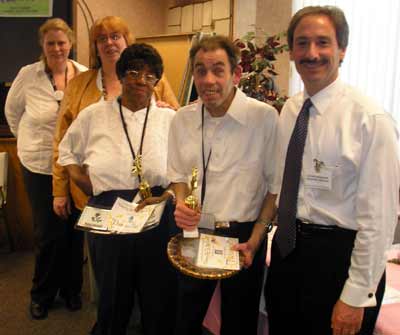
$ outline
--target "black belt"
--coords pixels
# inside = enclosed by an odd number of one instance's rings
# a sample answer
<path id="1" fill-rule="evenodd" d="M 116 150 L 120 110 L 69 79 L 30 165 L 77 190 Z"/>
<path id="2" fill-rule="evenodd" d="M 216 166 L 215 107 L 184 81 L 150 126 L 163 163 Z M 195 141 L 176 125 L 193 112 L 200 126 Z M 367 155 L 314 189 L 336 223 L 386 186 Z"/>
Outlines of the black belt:
<path id="1" fill-rule="evenodd" d="M 356 234 L 356 231 L 339 227 L 335 225 L 326 225 L 316 224 L 311 222 L 305 221 L 299 220 L 301 219 L 296 219 L 296 230 L 298 234 L 305 233 L 311 234 L 314 233 L 337 233 L 352 234 Z"/>
<path id="2" fill-rule="evenodd" d="M 215 224 L 215 229 L 218 230 L 231 229 L 235 229 L 241 226 L 246 225 L 254 225 L 255 221 L 244 222 L 232 221 L 216 221 Z"/>
<path id="3" fill-rule="evenodd" d="M 229 222 L 229 227 L 227 224 L 215 226 L 215 230 L 214 230 L 213 234 L 220 236 L 239 238 L 240 243 L 247 241 L 250 237 L 255 223 L 255 221 L 244 222 L 232 221 L 227 221 L 228 224 Z"/>

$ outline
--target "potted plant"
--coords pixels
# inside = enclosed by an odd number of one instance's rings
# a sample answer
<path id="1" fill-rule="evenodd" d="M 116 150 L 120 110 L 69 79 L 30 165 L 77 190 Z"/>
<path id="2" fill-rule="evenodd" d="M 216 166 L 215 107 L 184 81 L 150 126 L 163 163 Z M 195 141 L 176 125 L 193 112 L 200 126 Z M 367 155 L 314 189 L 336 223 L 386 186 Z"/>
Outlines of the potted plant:
<path id="1" fill-rule="evenodd" d="M 278 74 L 275 69 L 276 55 L 288 51 L 289 49 L 287 44 L 282 42 L 282 38 L 286 35 L 282 33 L 276 35 L 266 36 L 264 44 L 256 44 L 256 37 L 254 32 L 248 32 L 243 38 L 235 40 L 235 44 L 239 47 L 241 54 L 240 64 L 243 70 L 243 74 L 239 84 L 239 86 L 246 95 L 270 104 L 280 111 L 284 103 L 288 97 L 279 93 L 279 90 L 275 83 L 275 78 Z"/>

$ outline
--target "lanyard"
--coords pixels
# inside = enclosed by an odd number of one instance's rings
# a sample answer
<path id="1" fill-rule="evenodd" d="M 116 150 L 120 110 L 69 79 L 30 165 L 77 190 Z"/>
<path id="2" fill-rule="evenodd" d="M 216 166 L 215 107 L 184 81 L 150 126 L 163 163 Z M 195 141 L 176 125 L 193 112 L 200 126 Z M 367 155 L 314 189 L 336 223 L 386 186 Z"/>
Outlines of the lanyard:
<path id="1" fill-rule="evenodd" d="M 121 99 L 119 96 L 118 100 L 119 106 L 119 110 L 122 123 L 125 135 L 127 139 L 129 145 L 133 160 L 135 163 L 136 156 L 129 136 L 126 123 L 122 112 L 122 106 Z M 142 151 L 144 139 L 147 123 L 150 106 L 150 104 L 149 104 L 146 111 L 144 123 L 142 131 L 141 140 L 138 154 L 142 156 Z M 141 183 L 141 176 L 142 175 L 138 174 L 138 178 L 140 183 Z"/>
<path id="2" fill-rule="evenodd" d="M 64 95 L 64 93 L 62 90 L 58 90 L 55 82 L 53 74 L 51 70 L 51 69 L 46 66 L 46 71 L 45 71 L 49 79 L 54 91 L 55 95 L 54 96 L 59 106 L 60 104 L 62 99 Z M 66 87 L 68 82 L 67 77 L 68 79 L 68 62 L 67 65 L 65 69 L 65 74 L 64 89 L 64 91 Z"/>
<path id="3" fill-rule="evenodd" d="M 201 196 L 201 205 L 203 205 L 206 189 L 206 176 L 209 163 L 212 151 L 211 145 L 210 147 L 210 151 L 207 159 L 207 163 L 205 160 L 204 149 L 204 105 L 203 103 L 201 112 L 202 114 L 202 125 L 201 123 L 202 129 L 202 155 L 203 175 L 202 183 Z"/>

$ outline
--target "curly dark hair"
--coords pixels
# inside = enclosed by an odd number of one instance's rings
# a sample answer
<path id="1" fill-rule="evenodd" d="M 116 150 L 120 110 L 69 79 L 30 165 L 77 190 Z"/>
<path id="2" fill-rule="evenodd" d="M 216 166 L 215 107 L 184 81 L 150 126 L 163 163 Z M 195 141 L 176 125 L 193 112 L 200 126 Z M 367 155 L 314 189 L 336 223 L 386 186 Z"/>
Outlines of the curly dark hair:
<path id="1" fill-rule="evenodd" d="M 160 79 L 163 73 L 163 64 L 161 56 L 155 48 L 148 44 L 142 43 L 134 43 L 126 48 L 122 53 L 116 65 L 116 70 L 118 77 L 120 80 L 124 77 L 127 70 L 134 70 L 141 71 L 146 64 L 149 67 L 151 72 L 159 79 Z"/>

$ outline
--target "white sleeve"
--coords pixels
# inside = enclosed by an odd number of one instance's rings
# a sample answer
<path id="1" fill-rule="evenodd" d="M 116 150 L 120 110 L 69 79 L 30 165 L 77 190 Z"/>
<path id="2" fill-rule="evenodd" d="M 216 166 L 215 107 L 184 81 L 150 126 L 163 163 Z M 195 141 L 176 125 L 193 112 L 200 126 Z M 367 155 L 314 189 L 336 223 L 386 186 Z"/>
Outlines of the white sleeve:
<path id="1" fill-rule="evenodd" d="M 179 136 L 183 131 L 183 124 L 179 125 L 179 111 L 172 120 L 169 132 L 168 148 L 167 169 L 167 177 L 170 182 L 174 183 L 185 182 L 186 184 L 188 174 L 184 170 L 184 166 L 185 166 L 180 143 L 181 143 L 181 136 Z"/>
<path id="2" fill-rule="evenodd" d="M 27 73 L 26 68 L 22 68 L 13 82 L 7 96 L 5 106 L 5 115 L 9 126 L 11 131 L 16 138 L 18 134 L 18 127 L 22 116 L 25 111 L 25 94 L 24 87 L 26 83 L 26 77 Z"/>
<path id="3" fill-rule="evenodd" d="M 85 155 L 89 136 L 90 124 L 90 110 L 85 110 L 85 109 L 80 112 L 78 116 L 72 123 L 68 129 L 58 147 L 59 151 L 59 157 L 57 163 L 62 166 L 65 166 L 75 164 L 82 166 L 85 159 Z"/>
<path id="4" fill-rule="evenodd" d="M 276 164 L 276 149 L 277 145 L 278 125 L 279 118 L 278 113 L 274 108 L 268 108 L 267 112 L 269 116 L 265 118 L 264 145 L 266 152 L 266 159 L 264 163 L 264 172 L 265 178 L 267 182 L 267 189 L 269 193 L 276 194 L 279 192 L 279 187 L 275 186 Z"/>
<path id="5" fill-rule="evenodd" d="M 351 264 L 349 270 L 349 275 L 341 294 L 341 300 L 350 305 L 364 307 L 376 305 L 375 294 L 380 279 L 385 269 L 387 253 L 393 240 L 394 229 L 397 223 L 397 212 L 399 200 L 399 182 L 400 178 L 399 147 L 397 133 L 394 126 L 389 117 L 385 115 L 375 115 L 370 129 L 364 129 L 363 135 L 367 139 L 366 144 L 363 148 L 362 159 L 359 177 L 355 211 L 358 229 L 351 258 Z"/>

